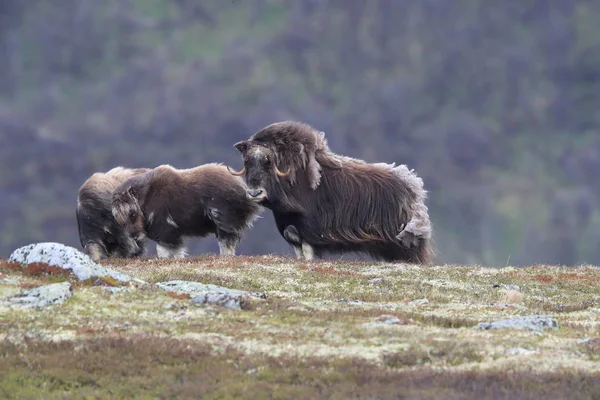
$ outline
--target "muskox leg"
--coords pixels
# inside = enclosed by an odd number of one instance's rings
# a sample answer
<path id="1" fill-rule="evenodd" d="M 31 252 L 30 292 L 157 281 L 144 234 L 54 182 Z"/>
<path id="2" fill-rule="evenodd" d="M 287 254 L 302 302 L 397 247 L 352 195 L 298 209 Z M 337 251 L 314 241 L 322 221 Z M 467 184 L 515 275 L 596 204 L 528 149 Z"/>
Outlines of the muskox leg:
<path id="1" fill-rule="evenodd" d="M 216 235 L 219 245 L 220 256 L 235 256 L 236 248 L 241 238 L 238 235 L 230 233 L 226 233 L 218 229 Z"/>
<path id="2" fill-rule="evenodd" d="M 303 258 L 302 246 L 293 246 L 295 253 L 297 259 L 299 259 Z"/>
<path id="3" fill-rule="evenodd" d="M 303 241 L 297 229 L 294 225 L 289 225 L 284 229 L 283 234 L 285 240 L 293 246 L 297 259 L 303 258 L 307 260 L 312 260 L 314 257 L 314 252 L 312 246 L 307 243 Z"/>
<path id="4" fill-rule="evenodd" d="M 235 256 L 236 244 L 228 241 L 219 241 L 219 247 L 220 255 L 223 256 Z"/>
<path id="5" fill-rule="evenodd" d="M 307 260 L 311 260 L 314 258 L 314 254 L 313 247 L 307 243 L 303 241 L 302 246 L 302 253 L 305 259 Z"/>
<path id="6" fill-rule="evenodd" d="M 297 259 L 303 258 L 302 240 L 297 229 L 294 225 L 288 225 L 283 231 L 283 236 L 285 240 L 293 246 Z"/>
<path id="7" fill-rule="evenodd" d="M 156 248 L 158 258 L 185 258 L 187 254 L 186 248 L 182 242 L 179 244 L 173 245 L 162 243 L 157 243 Z"/>
<path id="8" fill-rule="evenodd" d="M 104 247 L 98 243 L 90 242 L 85 245 L 84 250 L 87 255 L 95 262 L 99 261 L 108 257 L 108 255 Z"/>

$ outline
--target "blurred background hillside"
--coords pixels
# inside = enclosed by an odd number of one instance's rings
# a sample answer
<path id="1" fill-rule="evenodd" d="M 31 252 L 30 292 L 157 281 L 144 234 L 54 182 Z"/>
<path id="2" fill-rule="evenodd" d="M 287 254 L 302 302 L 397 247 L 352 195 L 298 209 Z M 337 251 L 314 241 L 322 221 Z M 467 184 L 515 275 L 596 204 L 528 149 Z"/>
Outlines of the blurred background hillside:
<path id="1" fill-rule="evenodd" d="M 6 257 L 18 246 L 35 241 L 59 241 L 79 248 L 75 212 L 77 189 L 90 174 L 120 165 L 152 167 L 166 162 L 181 169 L 216 160 L 240 169 L 242 160 L 232 145 L 272 122 L 288 119 L 304 121 L 326 132 L 332 151 L 374 162 L 405 163 L 424 178 L 440 263 L 477 263 L 500 266 L 545 263 L 559 264 L 600 263 L 600 10 L 600 0 L 582 0 L 277 0 L 2 0 L 0 10 L 0 257 Z M 270 212 L 265 212 L 237 250 L 240 254 L 293 253 L 276 231 Z M 188 240 L 192 254 L 219 251 L 215 239 Z"/>

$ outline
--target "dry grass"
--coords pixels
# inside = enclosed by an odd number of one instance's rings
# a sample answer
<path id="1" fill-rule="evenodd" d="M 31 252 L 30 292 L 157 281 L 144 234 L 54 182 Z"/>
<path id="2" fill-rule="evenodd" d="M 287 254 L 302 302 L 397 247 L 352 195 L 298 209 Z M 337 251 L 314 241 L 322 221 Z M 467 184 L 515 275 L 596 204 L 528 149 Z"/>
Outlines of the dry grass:
<path id="1" fill-rule="evenodd" d="M 379 399 L 402 398 L 437 399 L 515 399 L 592 399 L 600 393 L 600 378 L 596 375 L 565 371 L 546 373 L 497 371 L 491 372 L 442 372 L 427 368 L 400 370 L 395 368 L 406 365 L 419 365 L 436 354 L 410 351 L 385 357 L 389 368 L 354 359 L 346 360 L 330 360 L 318 358 L 307 358 L 255 356 L 249 357 L 234 349 L 225 349 L 216 355 L 209 346 L 186 341 L 151 337 L 110 337 L 73 342 L 49 343 L 27 342 L 20 346 L 5 343 L 0 345 L 0 369 L 7 372 L 0 377 L 0 391 L 6 399 L 35 397 L 44 392 L 44 399 L 87 398 L 196 398 L 309 399 L 321 398 L 336 399 L 360 398 Z M 471 349 L 457 349 L 451 346 L 441 352 L 442 356 L 455 362 L 473 358 Z"/>
<path id="2" fill-rule="evenodd" d="M 11 372 L 0 377 L 0 398 L 79 398 L 87 396 L 102 398 L 197 398 L 201 392 L 207 398 L 349 398 L 457 398 L 593 398 L 592 394 L 600 395 L 598 339 L 581 340 L 598 337 L 600 322 L 600 269 L 595 267 L 566 268 L 549 266 L 492 269 L 460 266 L 419 267 L 401 264 L 323 261 L 303 262 L 281 257 L 222 257 L 210 255 L 178 260 L 105 260 L 103 264 L 150 282 L 183 279 L 266 293 L 269 299 L 256 302 L 243 312 L 207 305 L 192 305 L 188 296 L 163 291 L 153 286 L 130 287 L 114 295 L 100 286 L 115 286 L 114 282 L 76 283 L 74 296 L 62 306 L 24 312 L 0 307 L 0 370 Z M 9 295 L 44 282 L 71 279 L 42 268 L 24 270 L 0 261 L 0 295 Z M 473 328 L 477 323 L 531 314 L 549 315 L 558 319 L 561 329 L 540 334 L 524 331 L 478 331 Z M 520 285 L 522 296 L 518 305 L 502 304 L 507 283 Z M 511 352 L 515 347 L 528 355 Z"/>

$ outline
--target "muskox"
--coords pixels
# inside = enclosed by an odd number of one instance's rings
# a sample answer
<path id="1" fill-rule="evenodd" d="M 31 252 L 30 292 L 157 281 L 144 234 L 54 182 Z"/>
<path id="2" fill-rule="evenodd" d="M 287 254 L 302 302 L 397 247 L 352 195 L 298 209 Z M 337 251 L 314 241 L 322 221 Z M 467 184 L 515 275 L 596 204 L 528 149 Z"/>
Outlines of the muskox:
<path id="1" fill-rule="evenodd" d="M 131 236 L 143 235 L 157 243 L 157 254 L 159 258 L 182 258 L 186 256 L 186 248 L 182 239 L 189 236 L 202 237 L 214 233 L 218 241 L 221 255 L 232 256 L 242 236 L 244 229 L 249 228 L 260 213 L 262 207 L 248 199 L 246 193 L 247 187 L 242 178 L 231 176 L 226 167 L 215 162 L 188 169 L 177 169 L 169 165 L 161 165 L 145 173 L 131 178 L 121 184 L 113 193 L 112 212 L 114 217 Z"/>
<path id="2" fill-rule="evenodd" d="M 422 264 L 431 263 L 431 226 L 425 201 L 426 197 L 422 179 L 404 165 L 378 163 L 372 164 L 364 161 L 335 154 L 329 148 L 324 134 L 303 123 L 286 121 L 269 125 L 254 134 L 247 140 L 238 142 L 234 146 L 242 155 L 244 167 L 240 172 L 229 171 L 235 176 L 244 175 L 248 188 L 248 198 L 272 210 L 278 230 L 285 240 L 294 247 L 298 258 L 311 259 L 315 256 L 321 257 L 326 253 L 356 252 L 369 254 L 375 259 L 389 261 L 401 261 Z"/>
<path id="3" fill-rule="evenodd" d="M 83 183 L 78 192 L 76 215 L 80 242 L 85 252 L 95 261 L 112 257 L 130 257 L 143 255 L 145 251 L 144 239 L 140 237 L 132 237 L 126 233 L 122 226 L 115 221 L 112 214 L 112 198 L 114 190 L 122 183 L 132 177 L 150 170 L 146 168 L 131 169 L 118 166 L 104 173 L 98 172 L 93 174 Z"/>

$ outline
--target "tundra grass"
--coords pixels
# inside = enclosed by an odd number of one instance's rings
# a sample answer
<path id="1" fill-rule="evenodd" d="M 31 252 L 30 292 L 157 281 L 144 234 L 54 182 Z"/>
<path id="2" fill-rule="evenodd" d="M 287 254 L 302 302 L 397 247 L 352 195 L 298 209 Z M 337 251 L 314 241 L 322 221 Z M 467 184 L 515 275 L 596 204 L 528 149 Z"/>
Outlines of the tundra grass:
<path id="1" fill-rule="evenodd" d="M 575 267 L 539 266 L 497 269 L 448 265 L 427 267 L 402 264 L 326 261 L 300 262 L 290 258 L 201 256 L 178 260 L 105 260 L 103 264 L 152 283 L 177 279 L 216 284 L 236 289 L 264 292 L 269 298 L 255 301 L 242 312 L 216 306 L 192 304 L 189 299 L 148 285 L 111 293 L 106 288 L 73 282 L 75 295 L 64 304 L 40 310 L 18 310 L 0 306 L 0 398 L 197 398 L 349 398 L 451 398 L 589 398 L 600 395 L 600 268 L 589 266 Z M 547 315 L 557 319 L 560 329 L 540 332 L 506 330 L 480 331 L 473 328 L 477 324 L 521 315 Z M 0 297 L 58 279 L 17 270 L 0 261 Z M 508 285 L 519 285 L 519 296 L 512 296 Z"/>

